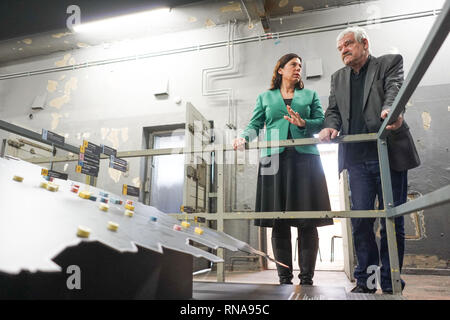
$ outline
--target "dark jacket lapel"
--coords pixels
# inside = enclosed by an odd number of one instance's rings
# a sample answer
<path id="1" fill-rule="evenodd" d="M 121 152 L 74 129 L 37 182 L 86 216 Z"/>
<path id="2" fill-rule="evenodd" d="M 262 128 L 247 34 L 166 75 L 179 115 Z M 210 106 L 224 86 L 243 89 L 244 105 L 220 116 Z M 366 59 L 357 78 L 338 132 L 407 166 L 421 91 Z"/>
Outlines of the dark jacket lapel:
<path id="1" fill-rule="evenodd" d="M 366 79 L 365 80 L 364 91 L 363 110 L 365 109 L 367 102 L 368 96 L 370 92 L 376 71 L 377 70 L 378 62 L 376 58 L 372 56 L 370 59 L 367 71 Z"/>
<path id="2" fill-rule="evenodd" d="M 342 89 L 340 89 L 343 94 L 343 106 L 342 111 L 346 112 L 345 113 L 343 119 L 347 119 L 345 120 L 348 121 L 350 113 L 350 105 L 351 99 L 350 97 L 351 93 L 350 82 L 351 68 L 349 67 L 345 67 L 343 71 L 343 82 Z"/>

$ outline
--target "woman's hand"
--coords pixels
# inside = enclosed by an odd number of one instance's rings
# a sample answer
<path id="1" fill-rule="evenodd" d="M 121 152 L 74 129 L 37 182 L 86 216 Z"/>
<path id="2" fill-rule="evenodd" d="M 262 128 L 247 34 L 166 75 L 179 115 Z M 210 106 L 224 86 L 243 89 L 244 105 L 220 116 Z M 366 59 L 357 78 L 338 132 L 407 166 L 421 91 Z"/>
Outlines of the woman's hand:
<path id="1" fill-rule="evenodd" d="M 284 116 L 284 118 L 292 124 L 293 124 L 299 127 L 305 127 L 306 123 L 300 116 L 298 112 L 294 112 L 290 106 L 288 104 L 287 106 L 287 110 L 289 114 L 289 116 Z"/>
<path id="2" fill-rule="evenodd" d="M 233 140 L 233 146 L 234 150 L 244 151 L 244 145 L 245 147 L 246 140 L 245 138 L 240 137 Z"/>

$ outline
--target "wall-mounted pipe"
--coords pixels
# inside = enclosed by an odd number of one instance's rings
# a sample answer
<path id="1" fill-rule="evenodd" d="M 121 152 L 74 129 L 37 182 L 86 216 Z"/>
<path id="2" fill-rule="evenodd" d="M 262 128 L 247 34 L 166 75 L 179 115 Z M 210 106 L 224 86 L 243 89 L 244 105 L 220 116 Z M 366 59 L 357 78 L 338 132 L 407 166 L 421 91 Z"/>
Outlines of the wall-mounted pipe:
<path id="1" fill-rule="evenodd" d="M 202 70 L 202 95 L 205 96 L 227 95 L 228 113 L 228 121 L 227 126 L 231 127 L 236 126 L 231 116 L 234 103 L 233 104 L 234 99 L 233 88 L 208 89 L 208 76 L 212 73 L 225 73 L 231 70 L 235 69 L 234 59 L 235 55 L 234 45 L 233 44 L 236 22 L 236 20 L 232 26 L 230 21 L 228 21 L 228 25 L 227 32 L 228 30 L 227 55 L 227 63 L 225 66 L 219 67 L 206 68 Z"/>

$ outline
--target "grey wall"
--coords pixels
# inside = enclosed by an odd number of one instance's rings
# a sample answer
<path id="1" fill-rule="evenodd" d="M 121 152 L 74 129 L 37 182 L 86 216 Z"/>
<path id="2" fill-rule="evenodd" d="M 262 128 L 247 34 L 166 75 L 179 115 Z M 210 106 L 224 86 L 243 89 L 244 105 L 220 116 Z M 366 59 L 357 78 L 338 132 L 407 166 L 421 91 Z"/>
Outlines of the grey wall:
<path id="1" fill-rule="evenodd" d="M 84 138 L 98 144 L 104 143 L 121 151 L 141 149 L 143 128 L 166 124 L 183 123 L 185 119 L 185 102 L 189 101 L 209 119 L 214 120 L 217 133 L 225 132 L 228 114 L 227 96 L 207 97 L 202 95 L 201 78 L 203 69 L 222 66 L 227 63 L 227 48 L 215 48 L 161 56 L 146 59 L 0 81 L 0 115 L 1 119 L 38 132 L 45 128 L 66 136 L 66 142 L 79 146 Z M 235 68 L 223 74 L 212 77 L 207 86 L 211 89 L 232 88 L 238 116 L 237 128 L 244 129 L 250 118 L 257 95 L 268 88 L 274 65 L 279 57 L 288 52 L 297 52 L 305 60 L 322 58 L 324 75 L 314 80 L 305 80 L 306 87 L 317 91 L 325 109 L 327 105 L 330 75 L 343 66 L 336 50 L 335 39 L 340 30 L 332 30 L 276 39 L 264 40 L 235 45 Z M 450 97 L 449 98 L 450 74 L 444 71 L 449 62 L 450 47 L 447 41 L 442 47 L 411 100 L 406 117 L 412 128 L 423 163 L 421 167 L 410 172 L 410 189 L 425 194 L 447 184 L 450 177 L 448 128 Z M 0 67 L 0 74 L 6 74 L 88 62 L 98 60 L 227 40 L 227 25 L 220 25 L 215 27 L 192 30 L 139 40 L 117 42 L 24 60 Z M 376 17 L 386 17 L 441 8 L 444 1 L 398 1 L 377 1 L 377 2 L 303 14 L 272 21 L 273 29 L 285 30 L 318 27 L 341 23 L 370 20 Z M 435 19 L 431 16 L 372 25 L 367 28 L 371 41 L 372 54 L 401 53 L 404 58 L 405 74 L 409 71 Z M 443 267 L 449 258 L 448 206 L 424 212 L 426 236 L 419 240 L 408 241 L 406 252 L 412 256 L 410 264 L 414 266 L 415 256 L 430 256 L 440 262 L 434 266 Z M 235 191 L 233 170 L 229 168 L 231 179 L 228 183 L 227 209 L 253 210 L 256 190 L 256 165 L 240 165 L 237 170 Z M 141 160 L 130 160 L 130 172 L 125 175 L 107 170 L 107 163 L 103 162 L 97 185 L 116 193 L 120 193 L 122 184 L 140 184 Z M 226 232 L 257 247 L 257 229 L 245 221 L 226 221 Z M 46 110 L 36 113 L 33 120 L 28 119 L 31 104 L 35 96 L 48 93 Z M 163 79 L 169 79 L 169 98 L 156 99 L 152 90 Z M 257 36 L 259 28 L 249 29 L 246 23 L 238 23 L 235 38 Z M 70 163 L 66 169 L 74 180 L 84 181 L 84 177 L 75 173 L 74 163 Z M 428 112 L 432 120 L 429 129 L 423 128 L 428 116 L 423 113 Z M 175 96 L 182 99 L 181 105 L 174 102 Z M 10 136 L 0 130 L 0 138 Z"/>

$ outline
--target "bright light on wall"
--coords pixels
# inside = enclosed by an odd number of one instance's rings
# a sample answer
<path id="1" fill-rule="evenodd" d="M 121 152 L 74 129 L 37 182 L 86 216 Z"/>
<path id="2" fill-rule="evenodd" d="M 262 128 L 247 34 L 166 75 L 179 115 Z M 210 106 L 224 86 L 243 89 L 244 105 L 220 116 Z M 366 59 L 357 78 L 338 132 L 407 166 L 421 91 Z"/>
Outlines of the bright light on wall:
<path id="1" fill-rule="evenodd" d="M 170 8 L 160 8 L 152 10 L 128 15 L 120 16 L 97 21 L 76 25 L 73 28 L 76 33 L 87 33 L 91 34 L 98 33 L 114 33 L 127 31 L 140 30 L 149 27 L 153 24 L 166 19 L 170 11 Z"/>

